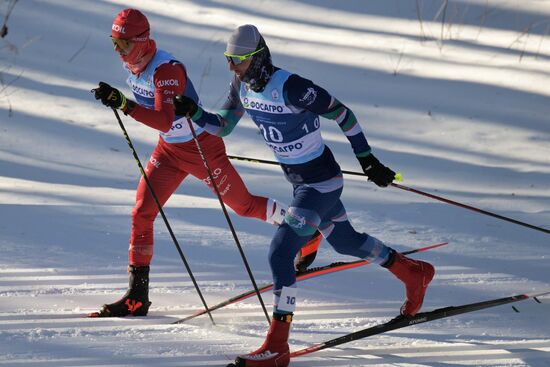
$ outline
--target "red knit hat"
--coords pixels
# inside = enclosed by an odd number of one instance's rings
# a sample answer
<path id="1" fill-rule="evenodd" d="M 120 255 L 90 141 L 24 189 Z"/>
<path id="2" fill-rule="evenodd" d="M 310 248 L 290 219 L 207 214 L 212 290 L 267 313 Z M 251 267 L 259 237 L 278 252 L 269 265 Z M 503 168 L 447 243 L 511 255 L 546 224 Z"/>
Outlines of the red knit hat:
<path id="1" fill-rule="evenodd" d="M 147 38 L 149 34 L 149 23 L 145 15 L 136 9 L 128 8 L 118 13 L 113 23 L 111 37 L 123 39 L 130 39 L 138 35 L 142 38 Z"/>

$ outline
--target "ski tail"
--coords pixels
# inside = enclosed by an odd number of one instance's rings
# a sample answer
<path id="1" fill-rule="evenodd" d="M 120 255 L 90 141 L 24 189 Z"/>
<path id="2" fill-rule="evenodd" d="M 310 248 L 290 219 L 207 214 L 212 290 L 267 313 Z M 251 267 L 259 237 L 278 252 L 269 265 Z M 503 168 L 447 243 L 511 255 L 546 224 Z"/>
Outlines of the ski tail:
<path id="1" fill-rule="evenodd" d="M 354 332 L 302 349 L 292 352 L 290 356 L 293 358 L 310 354 L 325 349 L 364 338 L 384 333 L 390 331 L 436 320 L 476 311 L 525 300 L 531 298 L 537 301 L 539 297 L 550 294 L 550 291 L 533 295 L 523 294 L 468 304 L 457 306 L 452 306 L 436 309 L 432 311 L 419 313 L 411 317 L 407 317 L 399 316 L 387 322 Z"/>
<path id="2" fill-rule="evenodd" d="M 365 260 L 355 260 L 357 261 L 345 262 L 336 262 L 325 266 L 312 268 L 308 269 L 307 271 L 296 274 L 296 281 L 300 281 L 332 273 L 363 266 L 369 264 L 369 261 Z M 180 324 L 212 311 L 217 310 L 226 306 L 240 302 L 256 295 L 255 290 L 250 290 L 226 300 L 213 306 L 208 309 L 204 309 L 184 318 L 175 321 L 171 324 Z M 436 248 L 447 245 L 449 243 L 447 242 L 437 244 L 423 247 L 403 252 L 404 255 L 427 251 Z M 262 293 L 273 289 L 273 283 L 259 287 L 259 292 Z"/>

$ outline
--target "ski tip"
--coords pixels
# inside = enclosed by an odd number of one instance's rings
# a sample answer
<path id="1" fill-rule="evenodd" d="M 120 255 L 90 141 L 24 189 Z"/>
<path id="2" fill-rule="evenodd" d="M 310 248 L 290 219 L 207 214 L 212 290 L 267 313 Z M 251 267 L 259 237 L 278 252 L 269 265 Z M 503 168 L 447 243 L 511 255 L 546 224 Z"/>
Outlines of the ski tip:
<path id="1" fill-rule="evenodd" d="M 512 306 L 512 308 L 515 312 L 519 313 L 520 312 L 519 309 L 514 306 Z"/>
<path id="2" fill-rule="evenodd" d="M 541 297 L 544 297 L 550 295 L 550 291 L 544 291 L 546 292 L 542 292 L 534 294 L 525 294 L 521 296 L 525 299 L 531 298 L 536 302 L 540 304 L 542 304 Z"/>
<path id="3" fill-rule="evenodd" d="M 425 249 L 432 249 L 448 245 L 450 243 L 448 242 L 444 242 L 430 246 L 427 248 Z"/>

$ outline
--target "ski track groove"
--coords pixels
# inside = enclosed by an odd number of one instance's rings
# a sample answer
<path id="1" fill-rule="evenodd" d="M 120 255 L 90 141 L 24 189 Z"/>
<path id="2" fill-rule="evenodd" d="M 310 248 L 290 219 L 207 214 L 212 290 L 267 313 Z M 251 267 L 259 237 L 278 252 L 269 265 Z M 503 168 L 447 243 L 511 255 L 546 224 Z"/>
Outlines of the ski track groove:
<path id="1" fill-rule="evenodd" d="M 145 363 L 149 360 L 156 366 L 224 366 L 231 358 L 220 359 L 220 355 L 238 351 L 247 346 L 227 341 L 236 339 L 235 334 L 240 335 L 240 340 L 251 338 L 260 340 L 265 330 L 262 315 L 250 318 L 247 312 L 237 314 L 240 320 L 236 320 L 234 310 L 222 310 L 225 314 L 223 319 L 216 314 L 216 318 L 229 323 L 215 327 L 215 333 L 225 335 L 228 339 L 218 338 L 213 340 L 209 337 L 211 326 L 206 318 L 194 323 L 179 325 L 161 324 L 172 319 L 167 316 L 155 316 L 147 318 L 101 319 L 87 319 L 68 313 L 57 317 L 53 314 L 21 315 L 11 314 L 8 321 L 5 316 L 0 317 L 1 323 L 0 333 L 6 334 L 10 340 L 30 339 L 43 344 L 69 342 L 73 338 L 94 338 L 94 348 L 107 349 L 112 342 L 120 338 L 132 338 L 133 348 L 140 350 L 164 350 L 164 345 L 173 341 L 174 337 L 194 338 L 195 346 L 203 348 L 207 343 L 210 347 L 206 354 L 190 354 L 186 351 L 173 350 L 174 356 L 165 351 L 157 358 L 121 355 L 116 357 L 114 362 L 106 364 L 102 357 L 57 358 L 39 353 L 30 356 L 15 354 L 4 355 L 5 360 L 0 359 L 0 365 L 48 367 L 53 366 L 125 366 Z M 463 364 L 483 366 L 527 366 L 523 360 L 537 356 L 549 356 L 550 341 L 545 339 L 519 340 L 457 340 L 455 335 L 448 335 L 449 342 L 442 342 L 440 337 L 430 341 L 430 334 L 434 331 L 417 327 L 417 332 L 392 332 L 382 335 L 376 340 L 368 339 L 356 341 L 339 348 L 333 348 L 321 351 L 313 355 L 296 359 L 292 364 L 307 367 L 393 365 L 404 363 L 433 366 L 459 365 Z M 324 340 L 332 333 L 338 335 L 350 329 L 367 326 L 384 321 L 384 318 L 350 318 L 349 314 L 361 309 L 361 304 L 348 307 L 348 313 L 337 309 L 343 305 L 333 304 L 324 305 L 306 304 L 294 328 L 297 333 L 291 336 L 291 348 L 296 349 L 310 345 L 310 341 L 304 342 L 299 336 L 314 337 L 319 340 Z M 323 324 L 323 328 L 310 333 L 315 324 Z M 334 319 L 334 314 L 341 314 L 341 318 Z M 461 338 L 468 338 L 467 333 L 462 333 Z M 238 332 L 244 329 L 250 332 Z M 142 335 L 153 335 L 146 338 Z"/>
<path id="2" fill-rule="evenodd" d="M 174 320 L 199 310 L 194 306 L 153 306 L 147 318 L 90 319 L 83 316 L 89 311 L 82 307 L 75 309 L 49 309 L 47 303 L 39 310 L 18 310 L 14 312 L 0 312 L 0 334 L 11 341 L 26 340 L 41 344 L 41 349 L 54 346 L 52 354 L 40 350 L 28 355 L 24 351 L 4 353 L 0 360 L 0 366 L 100 366 L 104 367 L 143 364 L 149 361 L 156 366 L 223 366 L 233 359 L 228 356 L 246 351 L 247 345 L 261 341 L 265 332 L 264 317 L 254 297 L 212 313 L 219 326 L 212 327 L 206 314 L 181 325 L 171 325 Z M 415 331 L 395 331 L 372 338 L 353 342 L 343 346 L 320 351 L 312 355 L 298 358 L 291 364 L 307 367 L 372 366 L 411 364 L 434 366 L 460 365 L 499 366 L 526 366 L 524 359 L 550 355 L 550 341 L 539 338 L 503 341 L 486 336 L 476 339 L 476 331 L 460 330 L 461 325 L 451 320 L 435 321 L 430 328 L 415 327 Z M 291 338 L 291 350 L 299 349 L 324 340 L 389 320 L 399 306 L 400 302 L 378 301 L 371 307 L 366 307 L 364 302 L 343 303 L 330 301 L 321 303 L 306 298 L 299 306 L 299 318 L 295 321 Z M 11 273 L 0 281 L 0 299 L 16 296 L 47 300 L 58 295 L 70 296 L 76 300 L 101 297 L 107 299 L 125 290 L 126 284 L 117 282 L 105 283 L 122 277 L 106 274 L 97 274 L 91 277 L 75 274 L 68 275 L 50 274 L 35 276 L 17 276 L 20 272 L 13 268 Z M 82 338 L 93 338 L 95 349 L 106 350 L 118 339 L 132 339 L 132 348 L 142 352 L 144 356 L 131 356 L 121 350 L 116 352 L 112 363 L 105 363 L 104 357 L 86 356 L 73 356 L 57 359 L 55 347 Z M 151 292 L 153 297 L 178 297 L 195 293 L 189 282 L 181 281 L 182 275 L 164 273 L 159 275 Z M 216 294 L 217 302 L 249 289 L 248 282 L 236 280 L 202 281 L 207 291 Z M 519 282 L 505 274 L 463 274 L 454 279 L 450 276 L 439 281 L 446 283 L 469 283 L 481 279 L 492 282 Z M 204 354 L 189 353 L 189 346 L 180 350 L 177 346 L 179 338 L 192 339 L 191 344 L 204 350 Z M 437 332 L 437 324 L 446 326 L 447 331 L 456 329 L 458 335 L 445 335 L 443 343 Z M 471 315 L 470 320 L 498 318 L 493 312 L 487 316 Z M 432 300 L 428 302 L 441 305 L 442 301 Z M 168 279 L 179 279 L 176 284 L 170 283 Z M 179 304 L 175 298 L 168 304 Z M 157 303 L 167 304 L 165 298 Z M 150 358 L 156 352 L 159 358 Z M 212 333 L 218 336 L 212 340 Z M 324 292 L 314 291 L 315 295 Z"/>

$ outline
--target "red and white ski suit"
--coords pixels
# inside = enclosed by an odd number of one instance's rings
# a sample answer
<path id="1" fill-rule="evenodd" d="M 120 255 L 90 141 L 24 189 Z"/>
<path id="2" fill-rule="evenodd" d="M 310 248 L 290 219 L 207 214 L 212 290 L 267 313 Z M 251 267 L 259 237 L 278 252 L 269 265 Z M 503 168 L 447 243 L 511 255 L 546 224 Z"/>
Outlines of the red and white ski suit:
<path id="1" fill-rule="evenodd" d="M 201 180 L 212 188 L 209 177 L 185 119 L 174 115 L 172 98 L 180 93 L 199 100 L 193 86 L 187 75 L 184 65 L 171 58 L 169 54 L 158 49 L 150 63 L 140 75 L 134 75 L 129 71 L 128 83 L 132 89 L 137 105 L 128 113 L 132 118 L 161 132 L 158 142 L 145 169 L 146 174 L 162 207 L 187 176 L 192 175 Z M 211 169 L 223 201 L 239 215 L 257 218 L 265 221 L 267 216 L 268 198 L 250 194 L 241 178 L 228 159 L 222 139 L 207 133 L 195 125 L 199 141 Z M 129 264 L 135 266 L 145 266 L 150 264 L 153 254 L 154 237 L 153 224 L 159 210 L 142 176 L 137 188 L 135 206 L 132 212 L 132 226 L 129 250 Z M 269 206 L 275 206 L 269 199 Z"/>

